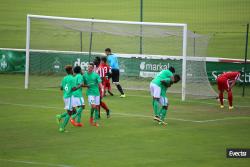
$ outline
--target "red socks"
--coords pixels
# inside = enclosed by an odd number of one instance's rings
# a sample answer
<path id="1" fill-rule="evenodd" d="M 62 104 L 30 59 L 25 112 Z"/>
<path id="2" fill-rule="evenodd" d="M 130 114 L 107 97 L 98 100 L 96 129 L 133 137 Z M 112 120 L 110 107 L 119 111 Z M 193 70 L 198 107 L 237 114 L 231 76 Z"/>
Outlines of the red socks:
<path id="1" fill-rule="evenodd" d="M 231 89 L 229 92 L 228 90 L 228 96 L 229 106 L 234 106 L 232 105 L 233 97 Z"/>
<path id="2" fill-rule="evenodd" d="M 221 91 L 220 90 L 219 97 L 221 105 L 224 105 L 223 98 L 223 92 Z"/>
<path id="3" fill-rule="evenodd" d="M 103 109 L 105 109 L 106 112 L 109 110 L 107 106 L 104 102 L 101 102 L 100 105 Z"/>

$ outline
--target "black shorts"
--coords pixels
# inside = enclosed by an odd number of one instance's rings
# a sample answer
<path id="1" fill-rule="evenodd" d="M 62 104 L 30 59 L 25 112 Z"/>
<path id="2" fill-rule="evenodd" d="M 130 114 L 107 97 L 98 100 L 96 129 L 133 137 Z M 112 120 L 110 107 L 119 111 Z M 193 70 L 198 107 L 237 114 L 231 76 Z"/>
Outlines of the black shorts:
<path id="1" fill-rule="evenodd" d="M 114 83 L 118 83 L 119 81 L 119 76 L 120 74 L 119 69 L 111 69 L 112 75 L 112 82 Z"/>

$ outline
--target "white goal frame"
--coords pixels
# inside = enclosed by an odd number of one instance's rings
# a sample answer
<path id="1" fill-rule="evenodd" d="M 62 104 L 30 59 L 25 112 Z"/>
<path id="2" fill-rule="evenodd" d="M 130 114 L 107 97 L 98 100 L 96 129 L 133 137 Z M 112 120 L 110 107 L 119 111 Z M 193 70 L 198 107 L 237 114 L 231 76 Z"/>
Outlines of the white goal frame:
<path id="1" fill-rule="evenodd" d="M 183 31 L 182 53 L 181 58 L 182 56 L 182 101 L 184 101 L 186 97 L 186 67 L 187 47 L 187 24 L 177 23 L 166 23 L 148 22 L 144 22 L 124 21 L 109 20 L 91 19 L 77 18 L 63 17 L 51 16 L 37 15 L 33 15 L 29 14 L 27 15 L 26 40 L 26 56 L 25 75 L 25 89 L 28 89 L 29 83 L 29 67 L 30 47 L 30 40 L 31 18 L 43 19 L 52 20 L 59 20 L 72 21 L 83 22 L 102 23 L 106 23 L 121 24 L 140 25 L 147 25 L 164 26 L 177 27 L 181 27 Z"/>

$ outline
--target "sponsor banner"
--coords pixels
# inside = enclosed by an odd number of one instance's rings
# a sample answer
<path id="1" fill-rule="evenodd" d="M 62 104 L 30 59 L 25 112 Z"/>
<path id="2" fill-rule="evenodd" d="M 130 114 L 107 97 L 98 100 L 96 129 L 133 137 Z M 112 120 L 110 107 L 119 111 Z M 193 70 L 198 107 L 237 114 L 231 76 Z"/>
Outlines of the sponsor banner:
<path id="1" fill-rule="evenodd" d="M 30 74 L 60 74 L 64 73 L 64 66 L 69 64 L 74 66 L 78 65 L 84 70 L 86 70 L 89 62 L 89 57 L 88 53 L 75 52 L 41 51 L 31 51 L 30 54 Z M 170 66 L 174 66 L 177 73 L 181 74 L 182 68 L 182 59 L 170 58 L 172 57 L 160 59 L 159 55 L 156 59 L 154 59 L 147 57 L 142 57 L 130 55 L 127 56 L 123 54 L 119 59 L 120 71 L 122 76 L 135 77 L 152 78 L 156 75 L 162 70 L 169 68 Z M 19 72 L 23 73 L 25 70 L 25 50 L 10 50 L 2 49 L 0 52 L 0 73 L 13 72 Z M 190 65 L 198 65 L 203 68 L 206 64 L 206 68 L 209 81 L 215 82 L 217 77 L 222 73 L 228 71 L 244 71 L 244 65 L 242 61 L 228 61 L 224 62 L 220 61 L 208 61 L 204 64 L 202 63 L 187 64 L 187 68 Z M 250 84 L 250 63 L 248 63 L 247 66 L 246 76 L 242 76 L 239 78 L 239 82 L 245 81 Z M 99 53 L 92 53 L 90 60 L 92 60 L 97 56 L 104 55 Z M 188 74 L 196 74 L 191 71 L 187 71 Z"/>
<path id="2" fill-rule="evenodd" d="M 244 63 L 240 63 L 224 62 L 208 62 L 206 63 L 207 73 L 208 77 L 211 82 L 215 82 L 218 76 L 222 73 L 228 71 L 244 71 Z M 238 80 L 239 83 L 243 83 L 245 78 L 245 82 L 250 84 L 250 65 L 248 62 L 247 67 L 246 76 L 242 75 Z"/>
<path id="3" fill-rule="evenodd" d="M 23 52 L 12 51 L 6 50 L 0 50 L 0 72 L 24 72 L 25 68 L 25 52 L 21 51 Z"/>

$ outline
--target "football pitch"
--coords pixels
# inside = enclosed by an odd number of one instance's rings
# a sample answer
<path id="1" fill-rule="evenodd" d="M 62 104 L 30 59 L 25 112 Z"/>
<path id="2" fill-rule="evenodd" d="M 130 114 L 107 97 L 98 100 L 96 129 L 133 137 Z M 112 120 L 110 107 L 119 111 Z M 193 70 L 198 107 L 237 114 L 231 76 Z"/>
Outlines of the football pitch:
<path id="1" fill-rule="evenodd" d="M 88 124 L 89 112 L 89 108 L 88 104 L 83 114 L 84 127 L 80 128 L 73 127 L 70 123 L 67 127 L 68 133 L 59 133 L 55 118 L 55 115 L 64 111 L 63 108 L 62 91 L 55 89 L 42 90 L 36 89 L 23 90 L 23 77 L 9 76 L 0 74 L 0 95 L 0 167 L 52 166 L 59 167 L 81 167 L 86 166 L 101 167 L 134 166 L 138 167 L 167 166 L 175 167 L 192 166 L 203 167 L 222 166 L 249 166 L 250 159 L 226 159 L 226 148 L 250 148 L 250 111 L 249 96 L 241 98 L 241 87 L 234 87 L 234 94 L 235 110 L 229 111 L 226 106 L 225 109 L 219 109 L 217 101 L 213 99 L 199 100 L 190 99 L 185 102 L 180 102 L 180 95 L 176 94 L 168 94 L 170 104 L 167 121 L 168 125 L 165 127 L 159 125 L 152 120 L 151 98 L 148 91 L 126 91 L 127 98 L 119 98 L 118 93 L 113 89 L 116 95 L 112 97 L 107 95 L 104 99 L 112 111 L 111 119 L 107 119 L 104 113 L 101 114 L 100 127 L 93 127 Z M 246 94 L 249 95 L 249 87 Z"/>
<path id="2" fill-rule="evenodd" d="M 153 121 L 151 104 L 152 100 L 148 91 L 139 91 L 125 90 L 127 98 L 120 98 L 113 84 L 112 86 L 115 96 L 108 96 L 104 98 L 111 111 L 111 118 L 107 119 L 103 109 L 100 121 L 100 128 L 90 126 L 88 121 L 90 110 L 84 90 L 84 96 L 86 108 L 83 112 L 83 119 L 84 127 L 78 128 L 74 127 L 69 123 L 66 128 L 68 133 L 59 133 L 55 115 L 64 112 L 64 105 L 61 91 L 55 87 L 59 78 L 36 76 L 31 77 L 32 89 L 24 90 L 24 74 L 0 74 L 0 167 L 157 167 L 165 166 L 175 167 L 248 167 L 250 163 L 250 158 L 235 159 L 226 158 L 226 148 L 250 148 L 250 86 L 246 87 L 246 96 L 242 98 L 242 87 L 236 85 L 233 90 L 235 108 L 229 112 L 227 102 L 224 109 L 220 109 L 216 99 L 189 99 L 182 103 L 180 94 L 168 93 L 169 109 L 167 115 L 167 126 L 163 126 Z M 250 22 L 250 0 L 176 0 L 172 1 L 162 0 L 144 0 L 143 14 L 145 22 L 187 23 L 189 30 L 210 36 L 207 55 L 210 57 L 243 58 L 245 49 L 245 38 L 246 24 Z M 76 0 L 72 1 L 64 0 L 29 0 L 25 1 L 15 0 L 1 0 L 0 7 L 0 48 L 15 48 L 24 49 L 26 40 L 26 18 L 27 14 L 115 20 L 140 21 L 140 0 Z M 49 32 L 41 33 L 44 27 L 30 27 L 35 35 L 31 34 L 31 49 L 50 49 L 80 51 L 80 42 L 79 33 L 58 32 L 52 35 L 55 41 L 49 41 Z M 132 43 L 118 37 L 106 38 L 107 44 L 103 37 L 93 34 L 93 51 L 103 52 L 103 48 L 110 47 L 115 51 L 124 49 L 123 53 L 139 52 L 138 42 Z M 149 83 L 132 79 L 123 81 L 123 85 L 132 83 L 139 87 L 149 86 Z M 89 51 L 89 34 L 83 34 L 83 52 Z M 157 52 L 162 52 L 162 48 L 166 47 L 165 43 L 156 46 L 151 40 L 148 45 L 152 45 Z M 116 43 L 116 38 L 122 41 L 123 45 L 120 49 Z"/>

